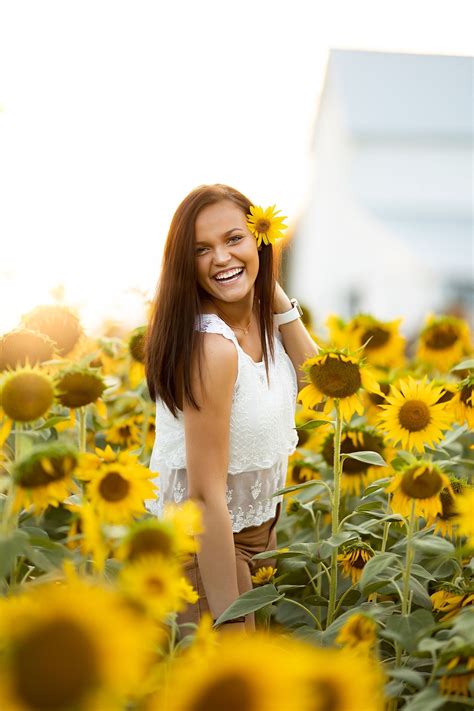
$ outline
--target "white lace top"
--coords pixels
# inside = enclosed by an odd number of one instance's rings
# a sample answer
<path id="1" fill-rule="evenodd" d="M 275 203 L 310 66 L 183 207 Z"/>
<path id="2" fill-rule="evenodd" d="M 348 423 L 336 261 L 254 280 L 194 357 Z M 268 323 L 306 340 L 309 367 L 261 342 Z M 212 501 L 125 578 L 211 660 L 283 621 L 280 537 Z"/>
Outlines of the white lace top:
<path id="1" fill-rule="evenodd" d="M 203 314 L 201 318 L 197 317 L 195 328 L 207 332 L 220 333 L 235 344 L 238 355 L 238 374 L 234 385 L 230 424 L 229 457 L 226 497 L 234 533 L 250 526 L 259 525 L 275 515 L 277 503 L 284 497 L 270 497 L 274 492 L 285 485 L 289 454 L 295 451 L 298 439 L 294 421 L 297 395 L 297 376 L 292 363 L 284 348 L 279 330 L 275 325 L 275 360 L 269 359 L 270 387 L 267 383 L 264 361 L 256 362 L 243 350 L 231 328 L 215 314 Z M 157 498 L 145 501 L 146 509 L 161 518 L 165 502 L 181 503 L 187 496 L 186 454 L 183 415 L 179 410 L 177 420 L 159 398 L 156 404 L 156 436 L 149 467 L 159 475 L 152 481 L 158 486 Z"/>

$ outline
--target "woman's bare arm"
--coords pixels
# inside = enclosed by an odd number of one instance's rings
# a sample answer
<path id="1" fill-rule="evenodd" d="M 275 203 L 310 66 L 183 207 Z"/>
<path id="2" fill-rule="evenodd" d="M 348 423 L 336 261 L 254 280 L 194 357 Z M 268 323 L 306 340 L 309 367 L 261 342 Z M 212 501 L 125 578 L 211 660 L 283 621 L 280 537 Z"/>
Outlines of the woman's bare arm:
<path id="1" fill-rule="evenodd" d="M 239 596 L 232 525 L 225 498 L 229 456 L 229 434 L 233 387 L 236 379 L 238 365 L 236 349 L 232 342 L 218 334 L 206 333 L 204 337 L 202 387 L 198 374 L 196 359 L 194 359 L 191 371 L 192 388 L 201 410 L 197 411 L 184 400 L 183 405 L 189 499 L 194 499 L 202 511 L 204 532 L 199 537 L 200 549 L 197 555 L 201 575 L 212 616 L 216 618 Z"/>
<path id="2" fill-rule="evenodd" d="M 281 326 L 280 331 L 282 337 L 283 345 L 294 366 L 297 377 L 298 385 L 298 391 L 308 384 L 304 377 L 304 373 L 300 367 L 306 359 L 316 356 L 319 352 L 319 348 L 308 332 L 301 319 L 297 319 Z M 274 309 L 275 313 L 283 313 L 292 308 L 291 302 L 279 283 L 276 281 L 274 300 Z"/>

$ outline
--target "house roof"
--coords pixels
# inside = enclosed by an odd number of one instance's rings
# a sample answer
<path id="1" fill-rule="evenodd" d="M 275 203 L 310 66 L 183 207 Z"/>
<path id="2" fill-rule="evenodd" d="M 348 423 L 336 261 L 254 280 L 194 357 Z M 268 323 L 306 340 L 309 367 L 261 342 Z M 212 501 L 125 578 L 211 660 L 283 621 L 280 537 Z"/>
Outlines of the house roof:
<path id="1" fill-rule="evenodd" d="M 474 75 L 474 57 L 395 53 L 334 49 L 330 53 L 326 81 L 334 82 L 344 108 L 346 124 L 353 138 L 374 140 L 387 137 L 420 140 L 433 138 L 439 140 L 445 138 L 460 141 L 471 140 L 474 133 L 473 109 Z"/>

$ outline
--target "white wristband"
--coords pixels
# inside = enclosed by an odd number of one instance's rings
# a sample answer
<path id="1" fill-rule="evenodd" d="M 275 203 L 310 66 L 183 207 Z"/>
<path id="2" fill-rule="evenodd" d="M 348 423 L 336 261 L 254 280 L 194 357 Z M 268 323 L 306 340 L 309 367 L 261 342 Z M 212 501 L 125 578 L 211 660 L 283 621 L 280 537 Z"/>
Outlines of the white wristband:
<path id="1" fill-rule="evenodd" d="M 289 310 L 283 313 L 274 314 L 273 316 L 275 324 L 279 327 L 284 324 L 291 322 L 302 316 L 303 312 L 298 302 L 295 298 L 289 299 L 292 304 L 292 308 Z"/>

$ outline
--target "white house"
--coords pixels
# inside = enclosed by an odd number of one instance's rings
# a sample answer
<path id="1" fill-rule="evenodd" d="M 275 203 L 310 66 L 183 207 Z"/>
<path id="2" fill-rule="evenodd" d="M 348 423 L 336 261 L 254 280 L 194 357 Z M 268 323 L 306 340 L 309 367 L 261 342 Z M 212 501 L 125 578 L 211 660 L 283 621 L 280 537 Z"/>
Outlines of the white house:
<path id="1" fill-rule="evenodd" d="M 471 57 L 437 56 L 360 51 L 331 50 L 316 117 L 312 153 L 313 172 L 308 204 L 296 226 L 287 254 L 287 290 L 310 308 L 319 327 L 329 313 L 335 312 L 346 318 L 358 311 L 367 311 L 384 320 L 404 316 L 404 330 L 407 335 L 419 327 L 427 311 L 440 313 L 457 306 L 470 318 L 474 316 L 473 293 L 473 79 L 474 61 Z"/>

